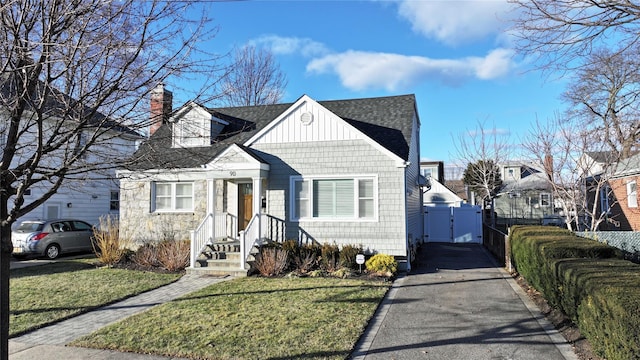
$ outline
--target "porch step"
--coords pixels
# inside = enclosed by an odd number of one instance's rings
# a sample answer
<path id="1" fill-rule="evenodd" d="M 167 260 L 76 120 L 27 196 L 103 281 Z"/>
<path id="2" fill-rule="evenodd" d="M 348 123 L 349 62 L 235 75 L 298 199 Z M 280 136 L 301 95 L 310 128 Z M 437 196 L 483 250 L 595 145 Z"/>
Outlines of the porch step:
<path id="1" fill-rule="evenodd" d="M 226 240 L 224 241 L 217 241 L 212 244 L 207 245 L 201 253 L 196 259 L 195 268 L 191 268 L 187 269 L 187 273 L 191 273 L 215 275 L 247 276 L 248 271 L 240 268 L 241 258 L 239 241 Z"/>
<path id="2" fill-rule="evenodd" d="M 185 273 L 192 275 L 202 275 L 221 276 L 225 276 L 225 275 L 237 277 L 246 277 L 248 273 L 248 270 L 238 269 L 232 269 L 228 268 L 224 269 L 218 269 L 210 267 L 198 267 L 194 268 L 187 268 Z"/>

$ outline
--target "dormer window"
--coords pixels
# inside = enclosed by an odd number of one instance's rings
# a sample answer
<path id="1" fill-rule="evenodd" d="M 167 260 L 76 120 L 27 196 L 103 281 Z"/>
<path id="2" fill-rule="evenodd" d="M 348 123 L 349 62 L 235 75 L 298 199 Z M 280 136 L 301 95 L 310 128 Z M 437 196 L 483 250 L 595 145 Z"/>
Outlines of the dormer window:
<path id="1" fill-rule="evenodd" d="M 205 127 L 203 123 L 194 120 L 197 119 L 182 119 L 173 125 L 174 133 L 174 144 L 179 146 L 188 147 L 206 146 L 211 144 L 208 129 L 204 129 Z"/>
<path id="2" fill-rule="evenodd" d="M 227 122 L 215 117 L 205 109 L 197 105 L 193 104 L 180 110 L 168 121 L 172 123 L 173 135 L 173 147 L 195 147 L 210 146 L 223 129 Z"/>

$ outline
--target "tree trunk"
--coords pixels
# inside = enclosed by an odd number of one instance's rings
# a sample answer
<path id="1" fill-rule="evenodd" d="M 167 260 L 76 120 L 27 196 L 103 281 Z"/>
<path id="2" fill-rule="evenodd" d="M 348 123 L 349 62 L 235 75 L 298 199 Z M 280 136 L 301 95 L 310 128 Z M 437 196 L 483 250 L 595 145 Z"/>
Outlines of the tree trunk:
<path id="1" fill-rule="evenodd" d="M 2 244 L 0 252 L 0 342 L 0 360 L 8 360 L 9 358 L 8 342 L 9 334 L 9 281 L 10 263 L 12 248 L 10 236 L 10 225 L 6 230 L 4 225 L 0 231 L 0 235 Z"/>
<path id="2" fill-rule="evenodd" d="M 0 360 L 9 360 L 8 342 L 9 336 L 9 300 L 10 302 L 9 291 L 10 263 L 13 248 L 11 238 L 11 222 L 3 221 L 0 224 Z M 6 220 L 8 216 L 8 204 L 9 198 L 3 177 L 0 181 L 1 188 L 0 189 L 0 219 Z"/>

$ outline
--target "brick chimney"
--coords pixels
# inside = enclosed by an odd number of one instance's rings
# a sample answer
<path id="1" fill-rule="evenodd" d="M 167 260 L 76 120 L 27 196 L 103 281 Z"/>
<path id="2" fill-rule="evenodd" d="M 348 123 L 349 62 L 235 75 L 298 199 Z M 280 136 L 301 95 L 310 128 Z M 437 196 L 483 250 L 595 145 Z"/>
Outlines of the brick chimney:
<path id="1" fill-rule="evenodd" d="M 151 92 L 150 109 L 150 124 L 149 135 L 151 136 L 165 123 L 166 123 L 172 111 L 172 92 L 165 89 L 163 84 L 159 83 Z"/>

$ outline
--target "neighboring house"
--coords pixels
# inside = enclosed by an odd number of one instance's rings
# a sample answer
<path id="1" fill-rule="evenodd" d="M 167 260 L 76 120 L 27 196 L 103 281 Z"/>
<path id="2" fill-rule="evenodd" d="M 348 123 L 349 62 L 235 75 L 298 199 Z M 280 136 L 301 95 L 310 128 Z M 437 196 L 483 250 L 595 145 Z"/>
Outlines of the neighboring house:
<path id="1" fill-rule="evenodd" d="M 605 219 L 598 228 L 600 230 L 613 231 L 640 231 L 640 210 L 638 206 L 637 185 L 640 180 L 640 154 L 636 154 L 617 163 L 611 175 L 607 175 L 608 179 L 607 183 L 601 186 L 597 200 L 598 204 L 597 209 L 600 213 L 607 212 Z M 593 193 L 587 193 L 589 203 L 592 203 L 595 197 Z M 602 174 L 594 174 L 597 176 Z"/>
<path id="2" fill-rule="evenodd" d="M 473 243 L 482 243 L 482 213 L 480 207 L 468 204 L 453 191 L 444 185 L 444 166 L 442 162 L 432 162 L 422 161 L 421 166 L 421 172 L 428 180 L 429 186 L 425 188 L 423 196 L 424 214 L 425 223 L 424 228 L 424 242 Z"/>
<path id="3" fill-rule="evenodd" d="M 445 184 L 444 171 L 444 163 L 441 161 L 432 161 L 422 160 L 420 163 L 420 171 L 421 175 L 425 177 L 427 180 L 431 179 L 435 179 L 441 184 Z"/>
<path id="4" fill-rule="evenodd" d="M 98 226 L 100 216 L 109 215 L 117 217 L 119 213 L 119 198 L 120 188 L 115 169 L 106 166 L 103 170 L 71 175 L 67 175 L 56 192 L 41 205 L 16 220 L 13 225 L 14 229 L 20 222 L 28 220 L 46 220 L 60 218 L 72 218 L 82 220 Z M 98 141 L 92 148 L 91 152 L 86 153 L 80 161 L 91 163 L 98 161 L 94 155 L 98 153 L 112 157 L 126 159 L 134 153 L 139 143 L 144 137 L 131 129 L 114 123 L 102 114 L 96 113 L 89 119 L 84 131 L 79 134 L 76 141 L 81 146 L 99 128 L 104 141 Z M 77 120 L 65 117 L 64 113 L 59 115 L 60 109 L 66 109 L 64 104 L 60 105 L 53 96 L 50 100 L 50 107 L 43 121 L 42 127 L 45 132 L 56 123 Z M 24 197 L 24 205 L 28 204 L 37 199 L 41 198 L 50 188 L 50 184 L 35 183 L 26 190 Z M 23 150 L 28 153 L 35 142 L 35 136 L 26 130 L 20 137 L 20 142 L 25 144 L 23 149 L 18 149 L 17 153 Z M 55 152 L 50 152 L 41 161 L 41 166 L 55 168 L 59 166 L 60 161 Z M 0 147 L 4 148 L 5 136 L 0 136 Z M 0 135 L 6 130 L 6 124 L 0 124 Z M 7 88 L 3 87 L 1 91 L 6 92 Z M 68 151 L 62 146 L 61 151 Z M 61 97 L 65 95 L 56 94 Z"/>
<path id="5" fill-rule="evenodd" d="M 139 242 L 158 239 L 192 239 L 192 268 L 196 257 L 209 242 L 230 241 L 240 242 L 241 256 L 238 266 L 244 268 L 249 249 L 266 241 L 282 241 L 286 239 L 343 245 L 361 245 L 368 254 L 383 253 L 395 256 L 407 268 L 423 234 L 421 177 L 419 173 L 419 137 L 420 123 L 414 95 L 330 101 L 317 101 L 306 95 L 292 103 L 241 107 L 211 108 L 190 101 L 169 114 L 171 93 L 158 86 L 151 95 L 152 117 L 162 122 L 152 125 L 152 135 L 133 157 L 141 159 L 131 170 L 118 172 L 121 183 L 121 211 L 120 236 Z M 157 109 L 166 111 L 159 116 Z"/>
<path id="6" fill-rule="evenodd" d="M 465 201 L 455 193 L 446 186 L 441 183 L 433 178 L 429 180 L 430 188 L 424 193 L 423 198 L 423 202 L 424 206 L 437 206 L 456 207 L 460 207 Z"/>
<path id="7" fill-rule="evenodd" d="M 420 172 L 427 182 L 428 186 L 426 186 L 424 190 L 423 201 L 424 206 L 451 206 L 458 207 L 465 201 L 445 185 L 444 170 L 444 163 L 441 161 L 428 161 L 424 160 L 420 162 Z"/>
<path id="8" fill-rule="evenodd" d="M 503 182 L 503 186 L 494 202 L 494 210 L 497 220 L 497 224 L 505 225 L 522 224 L 540 224 L 544 216 L 555 214 L 555 208 L 552 188 L 547 173 L 542 166 L 520 162 L 506 162 L 499 165 Z"/>

